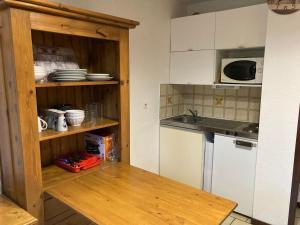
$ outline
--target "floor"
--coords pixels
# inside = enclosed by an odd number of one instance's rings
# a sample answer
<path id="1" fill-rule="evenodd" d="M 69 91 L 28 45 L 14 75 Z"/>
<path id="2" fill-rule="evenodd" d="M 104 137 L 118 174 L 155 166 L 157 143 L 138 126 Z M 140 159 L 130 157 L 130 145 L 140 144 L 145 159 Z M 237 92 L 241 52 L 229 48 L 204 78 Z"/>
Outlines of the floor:
<path id="1" fill-rule="evenodd" d="M 232 213 L 224 222 L 222 225 L 247 225 L 251 224 L 251 220 L 247 217 L 245 217 L 241 215 L 236 213 Z M 300 208 L 297 208 L 296 214 L 296 218 L 295 225 L 300 225 Z"/>

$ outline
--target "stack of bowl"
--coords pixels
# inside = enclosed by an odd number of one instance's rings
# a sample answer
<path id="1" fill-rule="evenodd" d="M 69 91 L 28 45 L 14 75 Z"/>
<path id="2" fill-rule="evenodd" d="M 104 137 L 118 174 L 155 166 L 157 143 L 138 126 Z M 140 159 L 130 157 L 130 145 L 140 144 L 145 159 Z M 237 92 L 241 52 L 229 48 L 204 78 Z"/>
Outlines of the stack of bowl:
<path id="1" fill-rule="evenodd" d="M 70 126 L 80 126 L 84 120 L 85 116 L 85 112 L 82 110 L 67 110 L 66 113 L 66 117 L 67 121 Z"/>

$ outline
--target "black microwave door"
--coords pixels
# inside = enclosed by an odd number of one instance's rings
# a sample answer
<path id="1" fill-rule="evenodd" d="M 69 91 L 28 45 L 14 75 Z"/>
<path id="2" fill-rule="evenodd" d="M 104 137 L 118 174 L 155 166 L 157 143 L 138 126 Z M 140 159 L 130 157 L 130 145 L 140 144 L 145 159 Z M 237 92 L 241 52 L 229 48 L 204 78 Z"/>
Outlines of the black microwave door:
<path id="1" fill-rule="evenodd" d="M 256 71 L 256 63 L 255 61 L 245 60 L 238 60 L 240 61 L 235 61 L 227 65 L 224 69 L 224 71 L 223 71 L 226 76 L 234 80 L 241 81 L 248 81 L 253 80 L 255 79 Z"/>

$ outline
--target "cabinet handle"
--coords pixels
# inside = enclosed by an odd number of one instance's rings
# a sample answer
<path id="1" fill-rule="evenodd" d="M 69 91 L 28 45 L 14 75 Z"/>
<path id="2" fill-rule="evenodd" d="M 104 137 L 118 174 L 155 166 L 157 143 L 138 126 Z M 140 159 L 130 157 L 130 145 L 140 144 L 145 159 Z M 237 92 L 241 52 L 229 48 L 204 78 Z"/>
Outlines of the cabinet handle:
<path id="1" fill-rule="evenodd" d="M 108 34 L 100 30 L 102 29 L 100 28 L 96 30 L 96 33 L 106 38 L 107 36 L 108 38 Z"/>
<path id="2" fill-rule="evenodd" d="M 237 140 L 233 141 L 236 146 L 240 146 L 250 148 L 252 148 L 256 146 L 255 144 L 250 142 L 240 140 Z"/>

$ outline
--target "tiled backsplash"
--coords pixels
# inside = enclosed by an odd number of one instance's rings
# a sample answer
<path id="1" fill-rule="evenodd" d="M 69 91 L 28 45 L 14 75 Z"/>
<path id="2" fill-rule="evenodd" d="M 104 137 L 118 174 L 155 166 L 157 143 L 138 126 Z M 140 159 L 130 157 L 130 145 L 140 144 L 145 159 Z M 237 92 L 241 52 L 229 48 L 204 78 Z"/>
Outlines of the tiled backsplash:
<path id="1" fill-rule="evenodd" d="M 242 87 L 239 89 L 216 89 L 211 86 L 181 85 L 161 85 L 160 108 L 160 119 L 185 114 L 189 114 L 188 109 L 197 110 L 200 116 L 223 119 L 241 121 L 254 122 L 258 122 L 259 118 L 261 94 L 261 88 L 251 87 Z"/>

